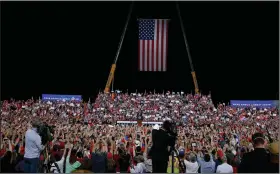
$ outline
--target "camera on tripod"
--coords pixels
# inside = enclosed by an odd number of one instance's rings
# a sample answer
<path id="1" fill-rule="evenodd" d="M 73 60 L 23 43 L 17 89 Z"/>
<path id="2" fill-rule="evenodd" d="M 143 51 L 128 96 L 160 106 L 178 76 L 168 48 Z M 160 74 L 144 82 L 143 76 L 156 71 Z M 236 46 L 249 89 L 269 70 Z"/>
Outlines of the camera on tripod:
<path id="1" fill-rule="evenodd" d="M 183 161 L 179 158 L 179 154 L 177 150 L 175 148 L 175 143 L 177 139 L 178 134 L 177 131 L 178 131 L 177 128 L 178 124 L 176 122 L 172 121 L 165 121 L 164 125 L 165 123 L 166 125 L 164 126 L 167 132 L 172 138 L 174 142 L 172 144 L 174 145 L 170 147 L 170 154 L 172 158 L 170 159 L 172 160 L 171 163 L 171 172 L 174 173 L 174 156 L 176 155 L 177 160 L 178 158 L 179 164 L 179 168 L 182 173 L 184 173 L 186 168 Z"/>
<path id="2" fill-rule="evenodd" d="M 178 136 L 177 129 L 177 124 L 175 122 L 171 121 L 169 121 L 169 120 L 165 122 L 168 124 L 165 129 L 166 129 L 167 133 L 171 136 L 175 138 L 176 141 L 177 137 L 177 134 Z"/>
<path id="3" fill-rule="evenodd" d="M 42 141 L 42 144 L 45 145 L 49 142 L 53 140 L 53 138 L 51 134 L 54 134 L 54 130 L 55 126 L 49 126 L 48 124 L 44 123 L 38 127 L 38 133 L 41 137 Z"/>

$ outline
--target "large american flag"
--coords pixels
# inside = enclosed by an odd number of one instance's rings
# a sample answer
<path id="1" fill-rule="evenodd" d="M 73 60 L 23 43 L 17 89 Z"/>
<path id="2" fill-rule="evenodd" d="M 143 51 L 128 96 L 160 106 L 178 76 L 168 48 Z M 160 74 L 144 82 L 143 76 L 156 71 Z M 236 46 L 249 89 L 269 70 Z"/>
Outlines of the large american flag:
<path id="1" fill-rule="evenodd" d="M 142 71 L 166 71 L 167 67 L 167 56 L 168 28 L 168 24 L 169 20 L 167 19 L 140 19 L 138 20 L 139 24 L 139 70 Z"/>

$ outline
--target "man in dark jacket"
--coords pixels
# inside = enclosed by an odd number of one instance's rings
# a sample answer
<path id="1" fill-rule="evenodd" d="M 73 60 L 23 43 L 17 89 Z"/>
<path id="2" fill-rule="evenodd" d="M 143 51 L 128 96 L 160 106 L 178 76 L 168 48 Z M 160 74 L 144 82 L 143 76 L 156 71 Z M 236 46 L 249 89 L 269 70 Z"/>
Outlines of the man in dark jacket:
<path id="1" fill-rule="evenodd" d="M 167 171 L 168 162 L 169 158 L 170 152 L 168 149 L 168 145 L 170 147 L 174 147 L 175 141 L 175 137 L 171 136 L 168 132 L 170 131 L 171 126 L 171 122 L 169 121 L 165 121 L 163 124 L 162 128 L 161 128 L 158 130 L 154 129 L 152 132 L 152 140 L 153 144 L 150 151 L 149 156 L 153 157 L 152 158 L 152 163 L 153 173 L 166 173 Z"/>
<path id="2" fill-rule="evenodd" d="M 269 153 L 265 150 L 264 143 L 265 145 L 265 139 L 262 133 L 257 133 L 252 136 L 252 140 L 254 144 L 254 151 L 244 154 L 239 167 L 238 172 L 241 173 L 266 173 L 270 171 L 270 167 L 271 165 L 270 161 L 270 157 Z"/>

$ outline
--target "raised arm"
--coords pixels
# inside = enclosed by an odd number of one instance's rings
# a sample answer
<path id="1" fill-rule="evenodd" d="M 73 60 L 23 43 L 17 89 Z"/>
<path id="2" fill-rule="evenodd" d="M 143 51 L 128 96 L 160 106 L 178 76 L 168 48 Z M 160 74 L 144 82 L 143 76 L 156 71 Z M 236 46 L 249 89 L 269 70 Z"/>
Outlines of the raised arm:
<path id="1" fill-rule="evenodd" d="M 67 152 L 68 145 L 66 145 L 64 151 L 63 152 L 62 159 L 61 160 L 65 158 L 66 150 Z"/>
<path id="2" fill-rule="evenodd" d="M 73 146 L 73 144 L 70 144 L 69 149 L 69 151 L 67 155 L 66 162 L 69 163 L 70 158 Z"/>
<path id="3" fill-rule="evenodd" d="M 12 136 L 11 143 L 14 147 L 16 145 L 14 139 L 15 141 L 15 137 L 17 133 L 16 130 L 14 130 Z"/>
<path id="4" fill-rule="evenodd" d="M 102 152 L 107 152 L 108 148 L 107 142 L 103 139 L 102 140 L 102 144 L 103 144 L 102 148 Z"/>
<path id="5" fill-rule="evenodd" d="M 9 149 L 9 151 L 13 152 L 12 151 L 12 144 L 10 138 L 8 141 Z"/>

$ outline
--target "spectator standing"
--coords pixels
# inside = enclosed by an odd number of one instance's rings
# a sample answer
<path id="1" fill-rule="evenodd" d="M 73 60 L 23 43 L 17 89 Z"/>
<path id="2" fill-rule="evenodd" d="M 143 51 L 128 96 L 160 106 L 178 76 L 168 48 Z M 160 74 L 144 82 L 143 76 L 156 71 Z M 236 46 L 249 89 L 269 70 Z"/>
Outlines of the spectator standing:
<path id="1" fill-rule="evenodd" d="M 199 173 L 215 173 L 215 162 L 213 160 L 212 156 L 209 154 L 208 153 L 204 154 L 204 156 L 202 159 L 202 152 L 199 152 L 199 155 L 197 157 L 200 167 L 200 171 L 202 171 Z"/>
<path id="2" fill-rule="evenodd" d="M 147 152 L 142 155 L 144 155 L 145 163 L 144 161 L 146 168 L 146 173 L 152 173 L 152 159 L 146 155 L 149 153 L 150 148 L 147 148 L 147 144 L 145 147 L 145 152 Z"/>
<path id="3" fill-rule="evenodd" d="M 70 163 L 70 160 L 71 152 L 73 148 L 73 144 L 70 144 L 69 147 L 69 151 L 67 156 L 65 160 L 63 160 L 63 173 L 70 173 L 78 169 L 81 165 L 82 164 L 78 161 L 76 161 L 72 163 Z"/>
<path id="4" fill-rule="evenodd" d="M 223 153 L 221 149 L 218 149 L 217 153 L 216 151 L 212 151 L 212 155 L 215 156 L 216 156 L 214 160 L 215 162 L 215 173 L 216 171 L 218 166 L 222 164 L 222 160 L 221 160 L 224 154 Z"/>
<path id="5" fill-rule="evenodd" d="M 197 160 L 196 156 L 195 154 L 191 152 L 187 157 L 186 161 L 185 159 L 184 161 L 186 168 L 185 174 L 186 173 L 198 173 L 199 166 Z"/>
<path id="6" fill-rule="evenodd" d="M 107 172 L 110 173 L 116 173 L 116 164 L 114 160 L 113 161 L 113 157 L 111 154 L 108 158 L 107 163 Z"/>
<path id="7" fill-rule="evenodd" d="M 222 157 L 222 161 L 223 163 L 217 167 L 216 173 L 233 173 L 233 167 L 227 163 L 227 157 L 225 155 Z"/>
<path id="8" fill-rule="evenodd" d="M 270 167 L 271 163 L 270 162 L 270 158 L 269 154 L 266 150 L 264 145 L 265 143 L 265 139 L 262 133 L 255 133 L 252 137 L 254 148 L 254 150 L 248 153 L 244 154 L 240 165 L 238 171 L 240 173 L 265 173 L 268 171 L 270 171 Z"/>
<path id="9" fill-rule="evenodd" d="M 105 150 L 103 149 L 106 149 L 102 146 L 104 145 L 105 147 L 105 142 L 104 142 L 100 139 L 97 143 L 96 147 L 92 153 L 92 172 L 97 173 L 104 173 L 106 172 L 107 160 L 107 154 Z"/>
<path id="10" fill-rule="evenodd" d="M 56 159 L 53 159 L 52 162 L 50 170 L 52 173 L 62 173 L 63 169 L 63 163 L 65 159 L 66 149 L 67 147 L 68 149 L 68 145 L 66 148 L 65 146 L 64 152 L 61 159 L 59 161 Z M 55 156 L 53 157 L 55 158 Z"/>
<path id="11" fill-rule="evenodd" d="M 146 168 L 144 162 L 144 157 L 140 155 L 136 156 L 135 156 L 134 160 L 137 164 L 136 166 L 132 165 L 131 165 L 130 169 L 130 173 L 146 173 Z"/>
<path id="12" fill-rule="evenodd" d="M 120 173 L 127 173 L 128 169 L 130 165 L 130 161 L 131 157 L 129 153 L 127 151 L 124 146 L 124 144 L 120 144 L 120 147 L 118 149 L 119 158 L 118 160 Z"/>
<path id="13" fill-rule="evenodd" d="M 35 173 L 38 171 L 39 163 L 39 159 L 40 153 L 44 148 L 44 147 L 41 143 L 41 138 L 37 131 L 38 126 L 39 128 L 40 123 L 38 120 L 34 120 L 36 121 L 32 122 L 32 128 L 27 130 L 26 134 L 25 135 L 25 145 L 24 164 L 24 172 L 27 173 Z"/>

